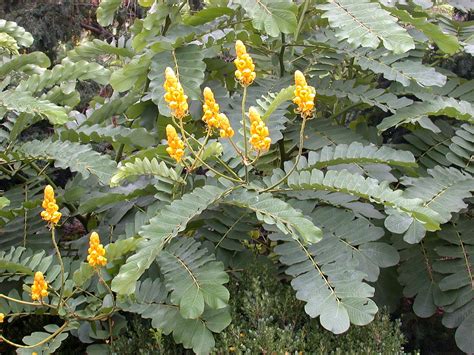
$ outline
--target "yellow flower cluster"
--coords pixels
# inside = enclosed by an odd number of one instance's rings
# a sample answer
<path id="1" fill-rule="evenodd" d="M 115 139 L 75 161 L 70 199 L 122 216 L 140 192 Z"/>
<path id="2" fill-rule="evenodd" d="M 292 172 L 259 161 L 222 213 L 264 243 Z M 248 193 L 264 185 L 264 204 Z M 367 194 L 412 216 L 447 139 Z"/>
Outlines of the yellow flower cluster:
<path id="1" fill-rule="evenodd" d="M 184 153 L 184 145 L 183 141 L 179 138 L 175 129 L 172 125 L 168 124 L 166 127 L 166 132 L 167 136 L 168 146 L 166 149 L 167 153 L 178 162 L 180 162 Z"/>
<path id="2" fill-rule="evenodd" d="M 219 127 L 218 114 L 219 116 L 219 106 L 216 102 L 212 91 L 208 86 L 203 90 L 204 102 L 203 106 L 203 110 L 204 116 L 203 114 L 202 120 L 207 124 L 210 129 Z"/>
<path id="3" fill-rule="evenodd" d="M 62 215 L 59 211 L 58 213 L 59 208 L 56 203 L 54 191 L 53 186 L 47 185 L 44 190 L 44 199 L 42 203 L 42 206 L 45 210 L 41 212 L 42 219 L 54 225 L 58 223 Z"/>
<path id="4" fill-rule="evenodd" d="M 219 105 L 217 104 L 212 91 L 210 88 L 206 87 L 203 92 L 204 99 L 203 110 L 204 114 L 202 119 L 208 126 L 211 131 L 213 127 L 214 128 L 218 128 L 220 131 L 220 136 L 223 138 L 231 137 L 234 135 L 234 131 L 230 125 L 229 121 L 227 117 L 224 113 L 219 113 Z"/>
<path id="5" fill-rule="evenodd" d="M 296 112 L 300 114 L 304 118 L 312 118 L 314 111 L 315 91 L 314 87 L 308 85 L 304 76 L 301 71 L 295 71 L 295 83 L 296 87 L 294 92 L 295 98 L 294 96 L 293 102 L 298 106 Z"/>
<path id="6" fill-rule="evenodd" d="M 180 83 L 173 70 L 168 66 L 165 71 L 165 81 L 164 85 L 165 93 L 164 98 L 168 105 L 171 111 L 172 115 L 178 119 L 183 119 L 188 113 L 188 105 L 187 101 L 188 97 L 186 96 L 182 87 Z"/>
<path id="7" fill-rule="evenodd" d="M 230 126 L 230 122 L 225 114 L 221 113 L 219 116 L 219 120 L 220 136 L 223 138 L 230 138 L 234 136 L 234 131 L 232 127 Z"/>
<path id="8" fill-rule="evenodd" d="M 31 298 L 34 300 L 40 300 L 43 298 L 48 296 L 48 290 L 47 292 L 48 285 L 44 278 L 43 273 L 38 271 L 37 273 L 36 271 L 34 278 L 34 282 L 31 288 Z"/>
<path id="9" fill-rule="evenodd" d="M 255 66 L 252 59 L 248 53 L 247 54 L 246 48 L 242 41 L 237 40 L 235 46 L 237 57 L 234 61 L 237 69 L 235 72 L 236 79 L 240 82 L 242 86 L 248 86 L 252 84 L 256 77 Z"/>
<path id="10" fill-rule="evenodd" d="M 251 137 L 249 141 L 255 150 L 260 151 L 267 151 L 269 148 L 271 143 L 271 139 L 269 136 L 269 132 L 268 128 L 262 120 L 258 112 L 254 107 L 249 107 L 249 116 L 251 124 L 250 131 Z"/>
<path id="11" fill-rule="evenodd" d="M 107 264 L 107 260 L 105 256 L 105 250 L 102 244 L 100 244 L 100 240 L 99 236 L 96 232 L 92 232 L 90 237 L 88 253 L 87 260 L 90 266 L 95 267 L 99 266 L 104 266 Z"/>
<path id="12" fill-rule="evenodd" d="M 4 313 L 0 313 L 0 323 L 3 323 L 4 321 L 5 316 Z"/>

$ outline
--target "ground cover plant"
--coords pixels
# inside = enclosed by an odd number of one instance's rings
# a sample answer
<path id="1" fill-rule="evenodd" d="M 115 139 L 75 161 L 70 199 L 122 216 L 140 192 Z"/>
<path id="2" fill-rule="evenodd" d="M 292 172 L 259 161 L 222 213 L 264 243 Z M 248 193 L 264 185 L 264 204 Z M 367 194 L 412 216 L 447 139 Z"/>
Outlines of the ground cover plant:
<path id="1" fill-rule="evenodd" d="M 319 321 L 321 327 L 337 335 L 371 323 L 383 307 L 394 309 L 402 297 L 411 299 L 414 314 L 424 319 L 441 313 L 443 326 L 455 329 L 455 341 L 460 351 L 473 352 L 474 301 L 472 257 L 474 246 L 472 212 L 474 129 L 474 83 L 447 68 L 452 57 L 474 55 L 474 23 L 453 18 L 429 1 L 311 0 L 211 0 L 203 2 L 138 0 L 139 15 L 114 32 L 114 18 L 131 3 L 118 0 L 101 0 L 96 19 L 101 28 L 111 28 L 112 39 L 82 39 L 55 64 L 42 52 L 28 50 L 35 38 L 15 22 L 0 19 L 0 182 L 0 301 L 1 343 L 20 353 L 52 353 L 72 338 L 86 345 L 88 353 L 109 351 L 126 328 L 130 313 L 151 320 L 151 326 L 185 348 L 201 354 L 215 351 L 217 337 L 231 324 L 229 275 L 260 266 L 254 256 L 266 258 L 290 284 L 297 299 L 305 304 L 300 316 Z M 8 324 L 26 321 L 39 326 L 28 334 L 8 333 Z M 99 88 L 96 96 L 84 98 L 79 87 L 89 81 Z M 470 11 L 470 1 L 454 0 L 450 3 L 461 11 Z"/>

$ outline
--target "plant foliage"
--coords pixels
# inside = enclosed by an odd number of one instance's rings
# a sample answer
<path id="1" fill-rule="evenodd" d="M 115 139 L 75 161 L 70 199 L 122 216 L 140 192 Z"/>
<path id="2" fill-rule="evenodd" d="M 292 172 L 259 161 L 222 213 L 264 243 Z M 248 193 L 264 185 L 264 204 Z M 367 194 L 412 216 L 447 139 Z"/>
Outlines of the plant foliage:
<path id="1" fill-rule="evenodd" d="M 199 10 L 192 1 L 138 1 L 102 0 L 96 9 L 102 39 L 86 37 L 54 63 L 42 52 L 28 52 L 34 37 L 15 22 L 0 20 L 0 311 L 9 323 L 27 317 L 53 316 L 54 324 L 43 324 L 31 334 L 21 334 L 19 345 L 0 333 L 0 337 L 19 351 L 53 352 L 73 337 L 88 345 L 87 352 L 108 352 L 127 324 L 126 311 L 151 319 L 152 326 L 198 354 L 215 351 L 215 336 L 231 323 L 229 304 L 234 296 L 226 285 L 232 272 L 259 267 L 254 258 L 265 259 L 290 282 L 307 315 L 335 334 L 370 323 L 387 303 L 380 294 L 392 293 L 392 287 L 404 289 L 390 298 L 413 297 L 413 313 L 424 318 L 441 313 L 444 326 L 455 329 L 456 344 L 465 353 L 473 353 L 474 300 L 472 287 L 474 159 L 474 81 L 448 69 L 446 62 L 474 54 L 473 23 L 446 18 L 424 1 L 330 0 L 321 1 L 261 0 L 206 1 Z M 31 301 L 31 289 L 38 270 L 50 286 L 41 303 Z M 51 185 L 56 195 L 42 203 L 44 185 Z M 449 1 L 462 9 L 471 8 L 469 1 Z M 386 286 L 385 267 L 397 275 Z M 58 225 L 51 221 L 50 213 L 62 213 Z M 100 243 L 95 243 L 92 232 L 100 233 Z M 92 95 L 85 88 L 98 89 Z"/>

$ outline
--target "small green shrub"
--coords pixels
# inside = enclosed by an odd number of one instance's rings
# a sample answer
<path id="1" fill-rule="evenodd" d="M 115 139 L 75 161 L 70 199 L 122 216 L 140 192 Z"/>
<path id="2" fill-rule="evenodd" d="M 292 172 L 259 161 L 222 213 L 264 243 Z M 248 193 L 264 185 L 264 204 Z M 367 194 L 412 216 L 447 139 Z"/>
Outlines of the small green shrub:
<path id="1" fill-rule="evenodd" d="M 144 320 L 137 316 L 133 316 L 128 324 L 127 331 L 112 344 L 112 352 L 115 354 L 127 355 L 128 354 L 150 354 L 159 352 L 162 348 L 162 342 L 163 340 L 161 332 L 152 328 L 149 321 Z"/>
<path id="2" fill-rule="evenodd" d="M 216 353 L 237 352 L 252 353 L 264 353 L 303 352 L 327 354 L 331 353 L 340 354 L 360 353 L 369 354 L 381 353 L 386 354 L 403 353 L 403 347 L 405 340 L 400 328 L 401 324 L 399 320 L 391 321 L 389 315 L 384 312 L 378 315 L 370 325 L 363 327 L 351 327 L 348 332 L 341 335 L 336 335 L 322 328 L 318 322 L 308 317 L 303 311 L 304 303 L 296 299 L 290 286 L 279 281 L 272 270 L 266 266 L 260 266 L 245 272 L 237 278 L 232 278 L 230 289 L 232 296 L 230 303 L 233 322 L 225 331 L 216 337 Z"/>
<path id="3" fill-rule="evenodd" d="M 351 327 L 349 331 L 341 335 L 335 335 L 321 327 L 319 323 L 304 314 L 304 303 L 296 299 L 290 285 L 279 280 L 273 267 L 256 263 L 256 267 L 231 278 L 229 289 L 235 296 L 231 298 L 230 305 L 233 323 L 216 337 L 215 354 L 232 353 L 294 353 L 298 352 L 328 354 L 392 354 L 403 353 L 403 346 L 406 342 L 401 330 L 401 320 L 392 321 L 386 312 L 380 313 L 370 325 L 362 327 Z M 113 352 L 117 354 L 131 354 L 137 350 L 141 354 L 161 353 L 168 354 L 186 353 L 185 349 L 175 344 L 169 336 L 163 336 L 152 328 L 150 321 L 133 318 L 126 332 L 114 342 Z"/>

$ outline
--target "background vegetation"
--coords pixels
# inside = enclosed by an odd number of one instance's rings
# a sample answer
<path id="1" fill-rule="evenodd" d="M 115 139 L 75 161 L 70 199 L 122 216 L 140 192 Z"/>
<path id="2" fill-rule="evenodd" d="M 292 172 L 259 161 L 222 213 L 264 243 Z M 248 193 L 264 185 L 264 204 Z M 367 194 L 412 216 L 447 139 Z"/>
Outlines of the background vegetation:
<path id="1" fill-rule="evenodd" d="M 428 0 L 396 1 L 303 0 L 120 1 L 29 2 L 9 0 L 0 9 L 0 61 L 0 312 L 5 314 L 0 351 L 49 353 L 64 350 L 126 353 L 128 347 L 141 348 L 143 353 L 192 350 L 196 353 L 246 351 L 397 352 L 421 350 L 427 352 L 474 352 L 473 215 L 472 211 L 474 131 L 474 25 L 471 0 L 457 0 L 434 3 Z M 268 127 L 273 145 L 248 167 L 227 139 L 207 135 L 202 116 L 202 89 L 207 86 L 213 90 L 221 111 L 228 115 L 238 150 L 244 151 L 245 112 L 254 105 Z M 182 123 L 174 119 L 162 96 L 165 67 L 174 68 L 189 98 L 189 115 Z M 316 92 L 316 116 L 308 121 L 295 113 L 293 72 L 300 69 Z M 234 78 L 235 40 L 243 41 L 256 66 L 256 81 L 244 90 Z M 40 216 L 44 185 L 53 185 L 62 216 L 53 236 Z M 167 154 L 165 126 L 173 123 L 186 143 L 185 160 L 179 164 Z M 98 231 L 109 263 L 96 270 L 86 263 L 89 235 Z M 38 270 L 44 274 L 51 291 L 44 304 L 30 304 L 33 276 Z M 7 340 L 23 347 L 8 346 Z"/>

